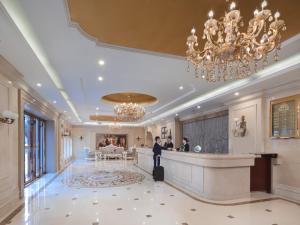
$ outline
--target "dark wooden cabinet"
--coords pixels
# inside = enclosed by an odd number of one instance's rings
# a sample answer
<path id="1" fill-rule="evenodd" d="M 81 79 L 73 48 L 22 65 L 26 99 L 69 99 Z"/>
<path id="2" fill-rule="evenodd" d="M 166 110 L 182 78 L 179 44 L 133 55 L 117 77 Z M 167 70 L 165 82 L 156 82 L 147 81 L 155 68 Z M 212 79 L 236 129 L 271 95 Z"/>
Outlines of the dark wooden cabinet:
<path id="1" fill-rule="evenodd" d="M 255 161 L 255 165 L 251 167 L 250 172 L 250 190 L 251 192 L 256 191 L 271 193 L 272 185 L 271 187 L 272 171 L 272 158 L 277 158 L 277 154 L 259 154 L 257 159 L 256 157 Z"/>

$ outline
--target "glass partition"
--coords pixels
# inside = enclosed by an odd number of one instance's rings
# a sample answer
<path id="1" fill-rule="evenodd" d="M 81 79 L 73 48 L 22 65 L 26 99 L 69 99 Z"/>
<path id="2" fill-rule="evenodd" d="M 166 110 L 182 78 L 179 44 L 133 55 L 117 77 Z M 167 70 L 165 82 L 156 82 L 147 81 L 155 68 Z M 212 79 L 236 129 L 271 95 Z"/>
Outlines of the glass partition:
<path id="1" fill-rule="evenodd" d="M 25 145 L 24 152 L 24 161 L 25 159 L 24 168 L 24 172 L 25 184 L 27 184 L 42 176 L 46 171 L 46 163 L 45 140 L 45 121 L 29 113 L 25 112 L 24 119 L 24 141 Z"/>

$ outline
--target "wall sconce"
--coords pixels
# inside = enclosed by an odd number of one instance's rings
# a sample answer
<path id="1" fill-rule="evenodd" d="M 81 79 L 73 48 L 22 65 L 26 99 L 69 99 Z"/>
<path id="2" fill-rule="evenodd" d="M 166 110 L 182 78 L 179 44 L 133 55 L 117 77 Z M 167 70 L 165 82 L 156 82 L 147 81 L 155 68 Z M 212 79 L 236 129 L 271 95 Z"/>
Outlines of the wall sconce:
<path id="1" fill-rule="evenodd" d="M 10 111 L 2 111 L 4 112 L 0 113 L 0 123 L 10 124 L 14 123 L 14 121 L 18 118 L 18 114 L 14 113 Z"/>

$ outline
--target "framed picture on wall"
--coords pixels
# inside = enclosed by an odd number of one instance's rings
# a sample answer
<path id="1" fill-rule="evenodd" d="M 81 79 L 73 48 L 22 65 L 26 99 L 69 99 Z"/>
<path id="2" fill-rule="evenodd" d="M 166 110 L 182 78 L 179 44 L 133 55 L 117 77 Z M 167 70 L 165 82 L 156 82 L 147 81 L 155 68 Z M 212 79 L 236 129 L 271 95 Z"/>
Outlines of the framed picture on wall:
<path id="1" fill-rule="evenodd" d="M 168 132 L 167 127 L 161 127 L 161 139 L 166 139 L 167 137 Z"/>
<path id="2" fill-rule="evenodd" d="M 300 99 L 300 95 L 292 96 L 274 100 L 270 102 L 270 136 L 273 138 L 300 138 L 299 131 L 300 122 L 299 115 Z"/>
<path id="3" fill-rule="evenodd" d="M 97 133 L 96 136 L 96 149 L 100 149 L 98 148 L 103 147 L 110 145 L 118 146 L 119 147 L 125 147 L 123 148 L 127 149 L 127 134 L 107 134 Z"/>

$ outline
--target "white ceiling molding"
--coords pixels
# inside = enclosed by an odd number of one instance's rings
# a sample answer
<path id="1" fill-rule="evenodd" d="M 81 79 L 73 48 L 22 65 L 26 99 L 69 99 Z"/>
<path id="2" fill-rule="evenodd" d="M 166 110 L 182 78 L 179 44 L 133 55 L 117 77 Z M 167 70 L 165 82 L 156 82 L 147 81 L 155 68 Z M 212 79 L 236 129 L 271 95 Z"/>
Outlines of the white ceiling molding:
<path id="1" fill-rule="evenodd" d="M 259 71 L 251 76 L 242 80 L 239 80 L 229 84 L 216 89 L 212 91 L 195 98 L 185 103 L 164 112 L 157 116 L 155 116 L 144 121 L 135 123 L 119 123 L 125 127 L 127 126 L 142 127 L 146 126 L 151 123 L 159 121 L 164 118 L 172 116 L 175 116 L 176 113 L 179 113 L 196 105 L 211 101 L 219 97 L 226 96 L 224 95 L 232 94 L 237 91 L 243 88 L 251 86 L 263 81 L 269 79 L 279 76 L 290 70 L 300 68 L 300 53 L 299 53 L 269 66 L 264 69 Z M 108 126 L 114 124 L 109 122 L 103 123 L 92 122 L 88 122 L 84 125 L 104 126 Z"/>
<path id="2" fill-rule="evenodd" d="M 140 126 L 144 126 L 150 123 L 175 114 L 201 103 L 207 102 L 219 97 L 235 92 L 242 88 L 254 85 L 264 80 L 272 78 L 278 76 L 284 72 L 296 68 L 300 68 L 300 55 L 299 53 L 288 58 L 273 64 L 245 79 L 236 81 L 220 88 L 218 88 L 206 94 L 202 95 L 187 102 L 165 112 L 161 114 L 138 124 Z"/>
<path id="3" fill-rule="evenodd" d="M 164 105 L 163 105 L 160 107 L 152 111 L 152 113 L 158 113 L 156 112 L 160 111 L 168 106 L 169 106 L 176 103 L 176 102 L 181 100 L 190 95 L 196 92 L 196 89 L 195 88 L 191 88 L 193 89 L 188 92 L 171 101 Z"/>
<path id="4" fill-rule="evenodd" d="M 236 81 L 227 85 L 200 96 L 189 101 L 165 112 L 159 115 L 138 123 L 130 123 L 122 125 L 125 126 L 132 126 L 141 127 L 146 126 L 150 123 L 155 122 L 167 117 L 172 116 L 180 112 L 192 107 L 198 104 L 201 104 L 212 100 L 216 98 L 224 96 L 228 94 L 232 94 L 242 88 L 248 87 L 256 84 L 262 81 L 281 75 L 285 72 L 293 69 L 300 68 L 300 53 L 283 60 L 273 64 L 245 79 Z M 96 121 L 95 123 L 91 124 L 92 123 L 86 123 L 86 125 L 99 125 Z M 101 123 L 100 125 L 110 125 L 114 123 Z"/>
<path id="5" fill-rule="evenodd" d="M 56 87 L 65 100 L 68 105 L 79 122 L 81 122 L 80 117 L 75 108 L 68 95 L 65 91 L 58 74 L 52 66 L 48 59 L 46 54 L 41 46 L 32 29 L 30 25 L 27 21 L 26 16 L 22 12 L 15 0 L 3 0 L 2 3 L 6 11 L 26 41 L 27 42 L 45 70 Z"/>

